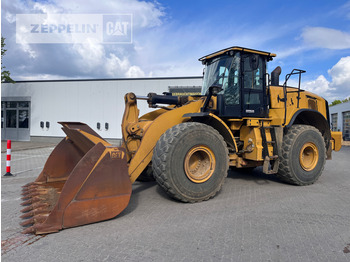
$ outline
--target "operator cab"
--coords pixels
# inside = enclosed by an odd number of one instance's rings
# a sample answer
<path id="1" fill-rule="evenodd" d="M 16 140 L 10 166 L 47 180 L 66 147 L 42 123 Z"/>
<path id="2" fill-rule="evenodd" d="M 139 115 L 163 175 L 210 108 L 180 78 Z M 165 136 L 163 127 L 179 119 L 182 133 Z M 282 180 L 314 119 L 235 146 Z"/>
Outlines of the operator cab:
<path id="1" fill-rule="evenodd" d="M 202 95 L 208 95 L 211 86 L 218 89 L 217 98 L 217 115 L 220 117 L 232 118 L 253 117 L 268 117 L 268 103 L 266 93 L 266 66 L 267 62 L 272 60 L 276 55 L 271 53 L 239 47 L 231 47 L 206 56 L 199 59 L 205 66 L 204 76 L 202 90 Z"/>

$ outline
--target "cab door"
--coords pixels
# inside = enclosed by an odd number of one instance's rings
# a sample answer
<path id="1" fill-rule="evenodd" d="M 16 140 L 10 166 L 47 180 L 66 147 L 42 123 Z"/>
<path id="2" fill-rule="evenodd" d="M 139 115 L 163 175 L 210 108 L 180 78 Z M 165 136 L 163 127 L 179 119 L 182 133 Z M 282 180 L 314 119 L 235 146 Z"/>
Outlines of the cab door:
<path id="1" fill-rule="evenodd" d="M 241 91 L 242 93 L 242 117 L 267 117 L 268 115 L 267 105 L 266 84 L 266 58 L 257 54 L 249 54 L 245 53 L 247 54 L 242 54 L 242 66 L 242 83 L 243 83 Z"/>
<path id="2" fill-rule="evenodd" d="M 241 57 L 240 59 L 241 54 L 237 51 L 230 59 L 230 63 L 228 64 L 226 72 L 227 74 L 223 80 L 223 91 L 218 94 L 217 98 L 217 102 L 219 111 L 218 116 L 226 118 L 241 118 L 241 114 L 242 110 L 241 105 L 241 76 L 240 78 L 241 72 Z"/>

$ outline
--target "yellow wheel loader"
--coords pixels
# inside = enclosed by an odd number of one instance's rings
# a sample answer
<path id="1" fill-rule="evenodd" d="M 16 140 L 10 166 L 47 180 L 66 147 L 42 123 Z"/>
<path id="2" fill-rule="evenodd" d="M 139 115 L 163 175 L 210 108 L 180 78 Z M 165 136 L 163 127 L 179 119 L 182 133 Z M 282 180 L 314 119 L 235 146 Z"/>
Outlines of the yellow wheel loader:
<path id="1" fill-rule="evenodd" d="M 278 66 L 271 74 L 267 74 L 267 62 L 272 60 L 275 54 L 241 47 L 231 47 L 203 57 L 199 59 L 205 66 L 202 90 L 202 94 L 193 96 L 172 96 L 169 92 L 162 95 L 151 93 L 144 97 L 129 93 L 125 95 L 125 109 L 122 125 L 122 147 L 114 147 L 103 139 L 87 125 L 77 122 L 61 122 L 64 131 L 67 135 L 53 151 L 38 178 L 33 182 L 23 187 L 24 213 L 22 217 L 26 219 L 22 225 L 26 227 L 24 233 L 44 234 L 58 231 L 62 229 L 100 221 L 115 217 L 127 207 L 130 198 L 133 182 L 141 175 L 152 174 L 159 185 L 173 198 L 183 202 L 199 202 L 214 197 L 221 188 L 230 167 L 248 170 L 261 165 L 264 173 L 275 174 L 288 183 L 302 186 L 314 183 L 322 173 L 326 159 L 331 159 L 332 150 L 341 150 L 341 132 L 331 132 L 327 100 L 300 88 L 300 78 L 305 71 L 296 69 L 286 76 L 284 83 L 280 85 L 279 78 L 281 70 Z M 140 117 L 137 104 L 145 100 L 155 110 Z M 288 79 L 294 75 L 299 78 L 299 87 L 288 87 Z"/>

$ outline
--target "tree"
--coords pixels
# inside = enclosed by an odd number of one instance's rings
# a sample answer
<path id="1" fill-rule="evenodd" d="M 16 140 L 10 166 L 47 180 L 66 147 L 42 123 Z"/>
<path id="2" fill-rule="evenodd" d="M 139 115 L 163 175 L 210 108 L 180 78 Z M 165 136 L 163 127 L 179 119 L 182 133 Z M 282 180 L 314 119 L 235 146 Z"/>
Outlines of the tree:
<path id="1" fill-rule="evenodd" d="M 350 101 L 350 97 L 347 98 L 343 100 L 335 100 L 328 106 L 332 106 L 343 103 L 348 102 Z"/>
<path id="2" fill-rule="evenodd" d="M 344 103 L 350 101 L 350 97 L 347 98 L 343 100 L 342 99 L 342 103 Z"/>
<path id="3" fill-rule="evenodd" d="M 5 54 L 7 50 L 3 47 L 5 47 L 5 38 L 1 36 L 1 82 L 4 83 L 4 82 L 15 83 L 15 82 L 10 76 L 10 72 L 7 70 L 3 70 L 7 67 L 3 66 L 2 65 L 3 57 Z"/>
<path id="4" fill-rule="evenodd" d="M 329 105 L 331 106 L 338 105 L 336 104 L 340 104 L 343 102 L 340 100 L 335 100 Z"/>

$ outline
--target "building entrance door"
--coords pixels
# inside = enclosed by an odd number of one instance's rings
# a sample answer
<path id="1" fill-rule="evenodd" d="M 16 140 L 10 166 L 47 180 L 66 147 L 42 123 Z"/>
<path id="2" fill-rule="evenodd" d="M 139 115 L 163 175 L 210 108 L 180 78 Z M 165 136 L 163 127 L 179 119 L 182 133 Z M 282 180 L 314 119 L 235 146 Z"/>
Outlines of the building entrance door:
<path id="1" fill-rule="evenodd" d="M 1 129 L 2 133 L 1 138 L 3 141 L 8 139 L 16 141 L 30 141 L 30 127 L 29 123 L 30 119 L 30 101 L 6 101 L 6 98 L 3 98 L 1 104 Z"/>

